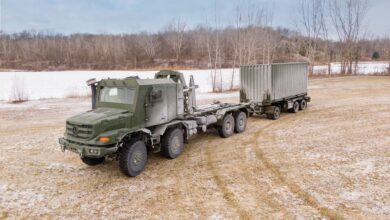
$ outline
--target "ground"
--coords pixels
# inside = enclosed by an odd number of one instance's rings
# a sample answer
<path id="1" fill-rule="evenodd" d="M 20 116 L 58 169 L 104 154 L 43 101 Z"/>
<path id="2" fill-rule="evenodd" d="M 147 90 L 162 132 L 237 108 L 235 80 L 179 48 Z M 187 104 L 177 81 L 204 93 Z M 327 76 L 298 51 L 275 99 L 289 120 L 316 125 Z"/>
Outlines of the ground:
<path id="1" fill-rule="evenodd" d="M 159 155 L 150 155 L 146 170 L 137 178 L 129 178 L 120 173 L 117 161 L 113 160 L 95 167 L 89 167 L 83 164 L 75 153 L 61 153 L 57 140 L 64 132 L 65 118 L 89 108 L 88 99 L 57 99 L 33 101 L 17 105 L 0 103 L 0 218 L 82 218 L 89 219 L 98 217 L 103 218 L 192 219 L 260 219 L 389 219 L 390 212 L 390 77 L 366 76 L 309 80 L 309 93 L 312 99 L 307 110 L 296 114 L 286 113 L 277 121 L 269 120 L 264 117 L 254 117 L 249 119 L 246 132 L 222 140 L 214 130 L 192 138 L 181 156 L 174 160 L 168 160 Z M 230 102 L 238 98 L 224 98 Z"/>

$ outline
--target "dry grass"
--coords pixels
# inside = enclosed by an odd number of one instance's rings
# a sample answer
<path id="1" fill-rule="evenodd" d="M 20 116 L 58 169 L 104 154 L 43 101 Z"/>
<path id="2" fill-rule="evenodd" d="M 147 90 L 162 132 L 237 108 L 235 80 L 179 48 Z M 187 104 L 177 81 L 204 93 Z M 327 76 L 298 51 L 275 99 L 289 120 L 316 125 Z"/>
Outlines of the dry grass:
<path id="1" fill-rule="evenodd" d="M 27 89 L 26 91 L 26 86 L 24 80 L 16 76 L 13 79 L 12 91 L 10 99 L 10 102 L 15 104 L 24 102 L 29 101 L 29 95 Z"/>

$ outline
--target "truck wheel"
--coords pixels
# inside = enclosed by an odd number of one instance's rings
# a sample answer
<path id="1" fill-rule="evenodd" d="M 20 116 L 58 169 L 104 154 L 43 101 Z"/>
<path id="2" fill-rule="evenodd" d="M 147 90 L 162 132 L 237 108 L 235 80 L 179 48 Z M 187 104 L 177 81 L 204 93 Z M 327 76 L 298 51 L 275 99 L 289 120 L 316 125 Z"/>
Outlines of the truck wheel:
<path id="1" fill-rule="evenodd" d="M 305 110 L 307 106 L 307 103 L 305 99 L 302 99 L 300 102 L 299 109 L 301 110 Z"/>
<path id="2" fill-rule="evenodd" d="M 138 175 L 142 172 L 145 167 L 147 160 L 147 150 L 144 142 L 139 140 L 134 140 L 127 143 L 126 142 L 124 146 L 121 150 L 120 148 L 119 157 L 119 164 L 121 172 L 128 176 L 134 177 Z"/>
<path id="3" fill-rule="evenodd" d="M 222 125 L 218 127 L 218 132 L 221 137 L 226 138 L 227 138 L 233 135 L 234 131 L 234 129 L 235 125 L 233 116 L 230 114 L 226 114 L 223 119 Z"/>
<path id="4" fill-rule="evenodd" d="M 274 110 L 272 114 L 267 114 L 267 118 L 269 119 L 276 120 L 280 118 L 281 110 L 282 109 L 278 106 L 274 106 Z"/>
<path id="5" fill-rule="evenodd" d="M 102 163 L 105 161 L 105 157 L 97 158 L 85 157 L 81 157 L 82 162 L 90 166 L 94 166 Z"/>
<path id="6" fill-rule="evenodd" d="M 245 131 L 246 127 L 247 116 L 246 116 L 245 112 L 239 111 L 241 112 L 236 112 L 234 115 L 235 122 L 235 126 L 234 131 L 237 133 L 241 133 Z"/>
<path id="7" fill-rule="evenodd" d="M 176 128 L 174 129 L 168 130 L 164 135 L 162 141 L 162 154 L 166 157 L 170 159 L 174 159 L 178 157 L 182 152 L 184 147 L 183 133 L 182 129 Z"/>
<path id="8" fill-rule="evenodd" d="M 296 100 L 293 104 L 293 108 L 289 110 L 291 113 L 297 113 L 299 110 L 299 102 L 297 101 Z"/>

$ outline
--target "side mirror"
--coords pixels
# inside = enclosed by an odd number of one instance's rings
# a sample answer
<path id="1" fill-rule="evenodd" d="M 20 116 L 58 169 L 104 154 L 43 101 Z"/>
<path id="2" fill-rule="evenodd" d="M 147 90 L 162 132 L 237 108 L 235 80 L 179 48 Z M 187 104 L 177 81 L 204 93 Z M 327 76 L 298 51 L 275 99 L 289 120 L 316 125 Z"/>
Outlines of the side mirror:
<path id="1" fill-rule="evenodd" d="M 152 102 L 155 101 L 157 101 L 162 98 L 162 90 L 160 89 L 152 89 L 152 91 L 150 93 L 150 97 Z"/>
<path id="2" fill-rule="evenodd" d="M 91 87 L 92 104 L 92 109 L 95 109 L 96 107 L 96 84 L 97 86 L 96 82 L 97 83 L 96 79 L 92 78 L 94 79 L 88 79 L 90 80 L 86 81 L 87 85 Z"/>

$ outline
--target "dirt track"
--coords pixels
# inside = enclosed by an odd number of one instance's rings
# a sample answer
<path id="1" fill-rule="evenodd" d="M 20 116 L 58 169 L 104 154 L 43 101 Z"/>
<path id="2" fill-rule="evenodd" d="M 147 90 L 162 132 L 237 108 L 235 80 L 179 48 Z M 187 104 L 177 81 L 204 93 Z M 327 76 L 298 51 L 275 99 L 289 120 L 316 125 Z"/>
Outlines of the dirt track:
<path id="1" fill-rule="evenodd" d="M 89 108 L 88 100 L 75 99 L 35 101 L 18 105 L 0 104 L 0 217 L 71 218 L 120 218 L 177 219 L 221 219 L 225 218 L 258 219 L 300 219 L 304 218 L 389 219 L 390 212 L 390 77 L 347 77 L 340 78 L 311 80 L 309 92 L 312 100 L 307 111 L 294 114 L 283 114 L 281 119 L 274 121 L 259 117 L 250 118 L 246 132 L 227 139 L 218 138 L 216 131 L 198 135 L 186 145 L 184 153 L 176 160 L 168 160 L 158 155 L 152 155 L 144 172 L 136 178 L 127 178 L 119 172 L 117 161 L 109 161 L 97 167 L 86 167 L 74 153 L 61 153 L 56 139 L 63 134 L 65 118 Z"/>

